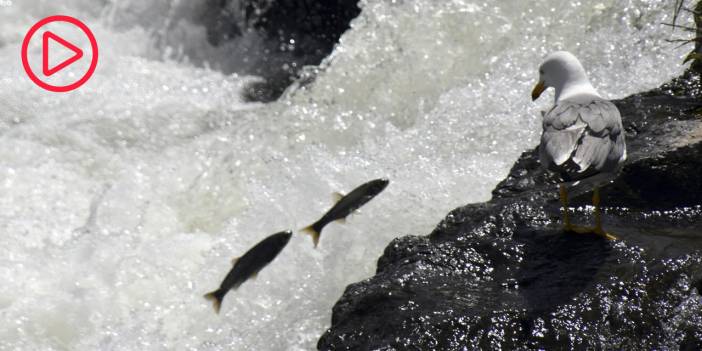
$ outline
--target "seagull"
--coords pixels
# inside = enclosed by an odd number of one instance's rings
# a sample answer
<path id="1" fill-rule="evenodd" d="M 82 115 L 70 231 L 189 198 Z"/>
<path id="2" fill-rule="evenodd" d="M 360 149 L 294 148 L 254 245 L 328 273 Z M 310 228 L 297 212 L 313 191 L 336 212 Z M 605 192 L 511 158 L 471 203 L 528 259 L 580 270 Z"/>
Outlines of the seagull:
<path id="1" fill-rule="evenodd" d="M 620 112 L 612 102 L 601 97 L 590 82 L 580 61 L 571 52 L 559 51 L 548 55 L 539 68 L 539 81 L 532 91 L 532 101 L 536 100 L 549 86 L 555 89 L 555 104 L 549 111 L 543 113 L 543 131 L 539 147 L 539 155 L 541 166 L 560 176 L 559 193 L 563 209 L 564 230 L 570 232 L 595 234 L 610 240 L 617 238 L 603 230 L 601 221 L 599 185 L 609 181 L 626 159 L 626 149 L 624 132 Z M 579 227 L 571 224 L 568 213 L 568 188 L 582 183 L 592 184 L 595 228 Z"/>

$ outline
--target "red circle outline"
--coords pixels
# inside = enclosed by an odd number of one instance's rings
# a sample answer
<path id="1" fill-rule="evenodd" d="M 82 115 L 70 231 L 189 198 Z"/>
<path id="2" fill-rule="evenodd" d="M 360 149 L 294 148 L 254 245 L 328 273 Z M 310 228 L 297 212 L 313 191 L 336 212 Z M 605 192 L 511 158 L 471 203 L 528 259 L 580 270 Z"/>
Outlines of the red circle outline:
<path id="1" fill-rule="evenodd" d="M 93 34 L 90 30 L 84 23 L 77 19 L 69 16 L 61 15 L 55 15 L 44 18 L 31 27 L 25 36 L 22 44 L 21 53 L 22 63 L 25 71 L 31 80 L 39 86 L 47 90 L 55 92 L 67 92 L 76 89 L 86 83 L 88 79 L 92 76 L 97 66 L 98 60 L 98 47 L 97 42 Z M 87 72 L 77 81 L 71 84 L 64 86 L 56 86 L 48 84 L 37 77 L 32 70 L 27 57 L 29 43 L 33 35 L 42 27 L 53 22 L 67 22 L 81 29 L 86 35 L 90 41 L 92 53 L 91 63 Z"/>

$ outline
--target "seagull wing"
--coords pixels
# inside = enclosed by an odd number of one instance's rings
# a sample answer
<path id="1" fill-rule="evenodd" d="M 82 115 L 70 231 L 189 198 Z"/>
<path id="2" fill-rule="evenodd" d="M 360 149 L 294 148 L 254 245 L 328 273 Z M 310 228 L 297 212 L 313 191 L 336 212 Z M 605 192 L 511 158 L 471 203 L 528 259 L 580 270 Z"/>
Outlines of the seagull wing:
<path id="1" fill-rule="evenodd" d="M 540 153 L 542 164 L 552 171 L 569 174 L 569 178 L 577 179 L 589 176 L 595 173 L 613 171 L 625 157 L 625 145 L 620 113 L 614 104 L 607 100 L 596 98 L 586 102 L 574 101 L 561 101 L 544 115 L 543 126 L 543 133 L 541 138 Z"/>

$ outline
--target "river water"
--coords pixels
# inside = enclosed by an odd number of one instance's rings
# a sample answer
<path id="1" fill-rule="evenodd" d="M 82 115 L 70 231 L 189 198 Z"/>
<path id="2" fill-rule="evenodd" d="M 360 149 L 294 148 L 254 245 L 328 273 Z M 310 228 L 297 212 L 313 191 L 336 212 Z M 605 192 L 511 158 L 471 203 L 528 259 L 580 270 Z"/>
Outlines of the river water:
<path id="1" fill-rule="evenodd" d="M 522 151 L 538 143 L 541 111 L 551 104 L 552 92 L 532 104 L 530 94 L 541 58 L 551 51 L 565 48 L 580 57 L 602 95 L 613 99 L 649 89 L 679 74 L 685 50 L 664 40 L 685 35 L 660 25 L 672 20 L 672 1 L 652 0 L 559 1 L 361 0 L 362 11 L 311 84 L 289 90 L 277 103 L 246 103 L 239 97 L 244 85 L 258 78 L 232 74 L 241 48 L 256 42 L 251 36 L 218 49 L 207 45 L 205 29 L 188 15 L 206 1 L 12 0 L 0 5 L 0 281 L 0 350 L 309 350 L 329 325 L 332 306 L 347 284 L 370 277 L 386 244 L 399 235 L 429 233 L 448 211 L 465 203 L 485 201 Z M 90 82 L 74 92 L 59 94 L 42 91 L 25 76 L 19 56 L 23 35 L 37 20 L 52 14 L 67 14 L 81 19 L 95 32 L 100 48 L 100 64 Z M 228 295 L 218 316 L 201 296 L 216 287 L 230 267 L 230 261 L 267 235 L 285 229 L 297 229 L 312 223 L 332 204 L 331 193 L 349 191 L 364 181 L 383 176 L 392 180 L 387 190 L 344 223 L 326 227 L 319 249 L 313 250 L 310 238 L 296 234 L 284 252 L 254 280 Z"/>

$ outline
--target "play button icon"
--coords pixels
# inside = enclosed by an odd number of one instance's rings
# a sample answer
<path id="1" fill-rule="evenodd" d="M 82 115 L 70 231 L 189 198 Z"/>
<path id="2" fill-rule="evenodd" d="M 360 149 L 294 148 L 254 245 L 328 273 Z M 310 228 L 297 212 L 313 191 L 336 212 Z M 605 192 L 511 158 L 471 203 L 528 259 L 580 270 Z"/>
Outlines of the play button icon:
<path id="1" fill-rule="evenodd" d="M 76 89 L 86 83 L 95 71 L 98 60 L 98 47 L 94 35 L 84 23 L 71 16 L 49 16 L 40 21 L 30 28 L 23 41 L 21 56 L 24 70 L 33 82 L 44 89 L 54 92 L 66 92 Z"/>
<path id="2" fill-rule="evenodd" d="M 50 76 L 77 61 L 83 57 L 83 51 L 78 47 L 49 31 L 46 31 L 43 36 L 42 45 L 42 49 L 43 53 L 42 58 L 42 70 L 45 76 Z M 51 47 L 50 42 L 54 42 L 62 46 L 57 49 L 67 49 L 72 52 L 73 55 L 54 66 L 50 66 Z"/>

